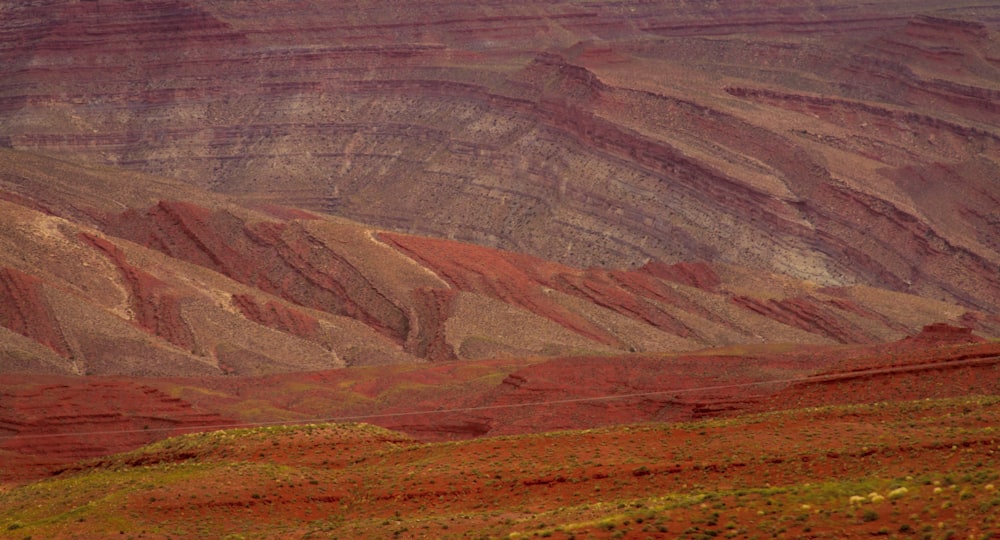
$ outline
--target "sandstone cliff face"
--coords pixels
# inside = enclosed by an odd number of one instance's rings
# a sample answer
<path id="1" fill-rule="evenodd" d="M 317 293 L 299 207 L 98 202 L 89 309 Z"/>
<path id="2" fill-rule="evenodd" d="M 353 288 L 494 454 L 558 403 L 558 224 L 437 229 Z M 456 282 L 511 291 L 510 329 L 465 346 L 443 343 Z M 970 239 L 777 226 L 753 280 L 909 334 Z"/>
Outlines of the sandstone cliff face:
<path id="1" fill-rule="evenodd" d="M 931 1 L 863 6 L 838 1 L 661 5 L 639 2 L 466 4 L 445 2 L 422 3 L 419 10 L 309 2 L 103 1 L 93 2 L 36 2 L 5 5 L 0 41 L 0 144 L 166 175 L 221 192 L 246 194 L 261 200 L 337 214 L 382 227 L 465 240 L 584 266 L 638 266 L 650 258 L 669 261 L 706 260 L 745 265 L 830 285 L 866 284 L 942 299 L 995 313 L 998 300 L 1000 171 L 998 8 Z"/>

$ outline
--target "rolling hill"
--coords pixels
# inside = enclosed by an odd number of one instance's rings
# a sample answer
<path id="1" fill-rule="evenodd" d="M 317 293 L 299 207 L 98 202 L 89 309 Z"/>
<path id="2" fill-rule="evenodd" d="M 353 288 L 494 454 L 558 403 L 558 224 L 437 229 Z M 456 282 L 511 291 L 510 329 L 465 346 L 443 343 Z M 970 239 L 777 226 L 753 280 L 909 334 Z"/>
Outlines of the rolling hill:
<path id="1" fill-rule="evenodd" d="M 996 528 L 997 471 L 981 465 L 995 458 L 996 397 L 813 409 L 684 424 L 653 424 L 446 443 L 420 443 L 404 435 L 365 424 L 314 425 L 221 431 L 173 438 L 135 451 L 83 464 L 59 477 L 0 493 L 0 536 L 165 538 L 169 537 L 308 537 L 449 538 L 474 537 L 630 538 L 795 537 L 832 538 L 988 536 Z"/>

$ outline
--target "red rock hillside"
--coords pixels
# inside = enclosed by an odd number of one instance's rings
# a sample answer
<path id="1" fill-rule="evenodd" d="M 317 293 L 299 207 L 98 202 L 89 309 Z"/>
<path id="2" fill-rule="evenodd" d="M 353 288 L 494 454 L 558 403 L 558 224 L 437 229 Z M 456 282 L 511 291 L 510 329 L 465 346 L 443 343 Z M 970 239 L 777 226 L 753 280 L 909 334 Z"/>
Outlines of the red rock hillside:
<path id="1" fill-rule="evenodd" d="M 231 374 L 244 375 L 317 370 L 360 365 L 433 362 L 467 359 L 684 351 L 710 347 L 769 343 L 810 344 L 875 344 L 915 335 L 924 325 L 945 321 L 990 336 L 1000 335 L 1000 320 L 991 312 L 866 286 L 831 287 L 717 262 L 669 263 L 652 261 L 636 269 L 579 268 L 527 255 L 453 241 L 378 231 L 356 223 L 199 192 L 156 177 L 65 163 L 6 149 L 0 175 L 0 243 L 0 339 L 4 372 L 155 375 Z M 188 200 L 167 199 L 172 193 Z"/>
<path id="2" fill-rule="evenodd" d="M 929 0 L 863 3 L 835 0 L 748 2 L 423 2 L 407 7 L 385 2 L 183 0 L 51 2 L 6 2 L 0 18 L 0 145 L 88 163 L 156 173 L 218 192 L 247 195 L 259 201 L 338 214 L 374 226 L 475 242 L 583 267 L 637 268 L 650 259 L 672 263 L 703 260 L 787 275 L 832 287 L 864 285 L 913 294 L 996 314 L 1000 299 L 1000 163 L 1000 7 L 984 2 Z M 355 309 L 391 341 L 405 340 L 404 315 L 340 300 L 338 310 Z M 794 325 L 797 318 L 826 318 L 810 301 L 742 305 Z M 860 338 L 855 328 L 839 327 L 837 339 Z"/>
<path id="3" fill-rule="evenodd" d="M 979 0 L 551 1 L 134 0 L 0 0 L 0 538 L 334 537 L 775 538 L 987 538 L 997 524 L 996 422 L 1000 404 L 1000 3 Z"/>

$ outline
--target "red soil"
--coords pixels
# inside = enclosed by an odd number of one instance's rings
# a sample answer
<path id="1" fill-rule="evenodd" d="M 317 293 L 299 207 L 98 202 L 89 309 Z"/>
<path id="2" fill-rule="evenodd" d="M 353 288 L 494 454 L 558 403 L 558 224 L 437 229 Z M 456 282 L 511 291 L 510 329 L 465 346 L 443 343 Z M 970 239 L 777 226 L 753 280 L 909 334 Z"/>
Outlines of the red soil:
<path id="1" fill-rule="evenodd" d="M 827 369 L 818 371 L 808 380 L 797 382 L 751 406 L 750 410 L 766 410 L 834 404 L 861 403 L 1000 394 L 1000 343 L 988 342 L 972 334 L 968 329 L 955 327 L 945 324 L 928 325 L 919 335 L 892 344 L 861 350 L 838 361 Z"/>
<path id="2" fill-rule="evenodd" d="M 0 381 L 0 448 L 5 466 L 0 468 L 0 482 L 20 481 L 49 473 L 77 460 L 102 456 L 135 448 L 173 435 L 205 429 L 212 426 L 231 425 L 234 421 L 217 413 L 200 409 L 183 400 L 171 397 L 139 380 L 4 376 Z"/>
<path id="3" fill-rule="evenodd" d="M 3 383 L 6 416 L 1 428 L 10 434 L 0 447 L 24 466 L 20 477 L 44 475 L 56 463 L 131 447 L 172 434 L 151 428 L 223 423 L 223 417 L 236 417 L 238 422 L 265 422 L 329 418 L 369 422 L 431 440 L 466 439 L 489 435 L 530 433 L 656 420 L 673 422 L 788 408 L 1000 393 L 1000 343 L 982 343 L 970 337 L 958 344 L 953 336 L 965 332 L 932 326 L 920 340 L 905 340 L 895 344 L 847 348 L 800 348 L 794 352 L 727 355 L 576 357 L 550 359 L 447 362 L 417 366 L 385 366 L 253 377 L 215 377 L 192 379 L 61 378 L 54 386 L 50 377 L 5 377 Z M 69 431 L 101 431 L 102 446 L 87 447 L 86 440 L 34 438 L 53 429 Z M 125 430 L 125 425 L 142 432 L 119 435 L 103 432 Z M 166 398 L 165 390 L 184 399 Z"/>
<path id="4" fill-rule="evenodd" d="M 731 537 L 866 538 L 910 533 L 921 528 L 953 537 L 956 530 L 979 538 L 996 525 L 996 472 L 988 467 L 998 450 L 992 430 L 1000 414 L 996 399 L 954 401 L 894 403 L 876 407 L 798 411 L 723 422 L 634 425 L 609 429 L 550 433 L 540 436 L 487 438 L 455 444 L 423 444 L 361 426 L 310 426 L 292 430 L 258 430 L 180 438 L 140 451 L 76 466 L 80 474 L 56 481 L 57 491 L 44 491 L 44 485 L 15 490 L 0 508 L 19 516 L 18 532 L 71 537 L 125 534 L 148 538 L 207 536 L 220 537 L 237 533 L 295 537 L 317 534 L 351 538 L 504 537 L 513 534 L 559 538 Z M 96 495 L 103 498 L 99 509 L 86 506 Z M 884 497 L 899 486 L 907 488 L 902 496 Z M 852 495 L 866 498 L 860 506 L 849 501 Z M 870 492 L 880 493 L 880 503 L 866 497 Z"/>

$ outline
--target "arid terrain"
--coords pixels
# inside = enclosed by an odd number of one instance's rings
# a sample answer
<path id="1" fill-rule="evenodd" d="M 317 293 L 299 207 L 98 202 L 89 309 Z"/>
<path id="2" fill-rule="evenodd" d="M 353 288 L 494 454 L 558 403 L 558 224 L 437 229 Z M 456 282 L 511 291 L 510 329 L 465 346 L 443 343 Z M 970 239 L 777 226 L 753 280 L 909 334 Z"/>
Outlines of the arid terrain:
<path id="1" fill-rule="evenodd" d="M 593 429 L 428 444 L 369 424 L 343 423 L 237 429 L 176 437 L 130 452 L 82 463 L 53 478 L 12 488 L 0 494 L 4 537 L 121 537 L 130 538 L 222 537 L 523 538 L 772 538 L 988 538 L 998 527 L 997 421 L 1000 408 L 996 395 L 819 407 L 683 423 L 648 423 Z"/>
<path id="2" fill-rule="evenodd" d="M 831 286 L 863 284 L 994 310 L 1000 298 L 997 282 L 1000 126 L 1000 7 L 990 2 L 925 0 L 860 4 L 836 0 L 744 2 L 423 2 L 420 9 L 401 9 L 393 2 L 244 1 L 4 1 L 0 36 L 0 134 L 5 147 L 152 173 L 222 193 L 338 215 L 378 227 L 475 242 L 577 266 L 638 267 L 646 260 L 705 261 L 749 266 Z"/>
<path id="3" fill-rule="evenodd" d="M 0 0 L 0 538 L 372 537 L 737 538 L 986 538 L 1000 532 L 997 458 L 1000 369 L 1000 3 L 951 1 L 490 2 L 362 2 L 207 0 Z"/>
<path id="4" fill-rule="evenodd" d="M 986 336 L 1000 336 L 1000 316 L 993 310 L 865 285 L 831 286 L 726 263 L 649 261 L 634 269 L 574 267 L 529 255 L 454 241 L 389 232 L 332 216 L 216 195 L 160 177 L 98 166 L 77 165 L 18 151 L 0 150 L 0 243 L 0 345 L 6 357 L 3 371 L 82 375 L 254 375 L 370 365 L 407 364 L 475 359 L 677 352 L 724 346 L 871 344 L 900 340 L 937 321 L 967 328 Z"/>

